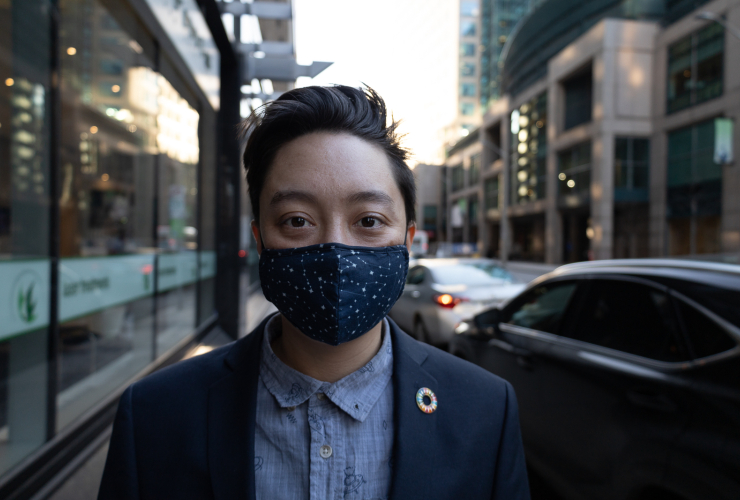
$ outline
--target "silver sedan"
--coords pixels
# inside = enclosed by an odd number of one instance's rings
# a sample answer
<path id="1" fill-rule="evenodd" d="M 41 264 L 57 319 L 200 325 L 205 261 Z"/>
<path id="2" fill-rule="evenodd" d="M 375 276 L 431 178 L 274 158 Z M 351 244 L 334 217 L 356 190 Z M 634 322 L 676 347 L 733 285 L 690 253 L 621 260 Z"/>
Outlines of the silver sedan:
<path id="1" fill-rule="evenodd" d="M 453 336 L 455 325 L 461 321 L 516 295 L 524 289 L 525 285 L 516 279 L 496 261 L 490 259 L 444 258 L 442 259 L 418 259 L 411 264 L 403 293 L 391 311 L 390 316 L 403 329 L 419 340 L 438 346 L 445 346 Z"/>

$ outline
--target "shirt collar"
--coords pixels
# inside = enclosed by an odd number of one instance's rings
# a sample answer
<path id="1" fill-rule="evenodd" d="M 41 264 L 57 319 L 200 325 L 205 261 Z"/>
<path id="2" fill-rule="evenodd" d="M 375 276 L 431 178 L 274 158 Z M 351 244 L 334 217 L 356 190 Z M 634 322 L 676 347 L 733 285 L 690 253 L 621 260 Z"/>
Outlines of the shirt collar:
<path id="1" fill-rule="evenodd" d="M 282 321 L 280 315 L 276 315 L 265 324 L 260 367 L 260 378 L 281 407 L 285 408 L 298 406 L 308 400 L 313 394 L 322 392 L 337 406 L 354 419 L 363 422 L 391 380 L 393 365 L 393 352 L 389 324 L 384 317 L 382 324 L 382 344 L 377 354 L 363 367 L 334 383 L 322 382 L 297 371 L 283 363 L 273 352 L 270 344 L 273 339 L 282 334 Z"/>

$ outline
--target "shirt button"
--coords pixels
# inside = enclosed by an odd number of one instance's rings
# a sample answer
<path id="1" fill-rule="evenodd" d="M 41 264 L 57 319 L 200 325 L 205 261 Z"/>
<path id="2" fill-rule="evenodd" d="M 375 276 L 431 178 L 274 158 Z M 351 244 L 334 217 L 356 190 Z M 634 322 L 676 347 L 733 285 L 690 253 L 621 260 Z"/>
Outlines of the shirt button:
<path id="1" fill-rule="evenodd" d="M 286 410 L 290 412 L 294 411 L 296 407 L 294 406 L 288 406 L 290 407 L 286 407 Z"/>
<path id="2" fill-rule="evenodd" d="M 332 456 L 332 448 L 328 445 L 323 445 L 320 449 L 320 455 L 322 458 L 327 459 Z"/>
<path id="3" fill-rule="evenodd" d="M 328 397 L 323 393 L 317 393 L 317 398 L 322 401 L 326 399 Z"/>

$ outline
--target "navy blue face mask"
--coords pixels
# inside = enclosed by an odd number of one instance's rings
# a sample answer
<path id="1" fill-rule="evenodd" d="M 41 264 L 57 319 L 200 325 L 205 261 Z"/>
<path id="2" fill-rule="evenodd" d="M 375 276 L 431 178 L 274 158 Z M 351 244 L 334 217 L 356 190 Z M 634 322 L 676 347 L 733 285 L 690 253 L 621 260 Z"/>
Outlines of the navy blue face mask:
<path id="1" fill-rule="evenodd" d="M 405 245 L 382 247 L 357 247 L 333 243 L 288 249 L 263 249 L 259 262 L 259 270 L 263 293 L 292 324 L 310 338 L 335 346 L 359 337 L 375 326 L 385 317 L 402 293 L 408 269 L 409 254 Z"/>

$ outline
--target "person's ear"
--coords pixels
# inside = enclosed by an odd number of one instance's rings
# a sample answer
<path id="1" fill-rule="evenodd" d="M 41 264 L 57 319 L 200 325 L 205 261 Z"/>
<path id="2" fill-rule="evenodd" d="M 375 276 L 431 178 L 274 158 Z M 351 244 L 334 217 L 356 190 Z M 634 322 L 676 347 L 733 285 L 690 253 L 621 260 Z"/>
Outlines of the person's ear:
<path id="1" fill-rule="evenodd" d="M 254 237 L 256 241 L 258 255 L 261 255 L 262 249 L 263 251 L 262 244 L 262 240 L 259 226 L 256 220 L 251 220 L 251 230 Z"/>
<path id="2" fill-rule="evenodd" d="M 410 251 L 416 231 L 416 224 L 413 220 L 409 225 L 407 229 L 406 236 L 406 245 L 408 250 Z"/>

